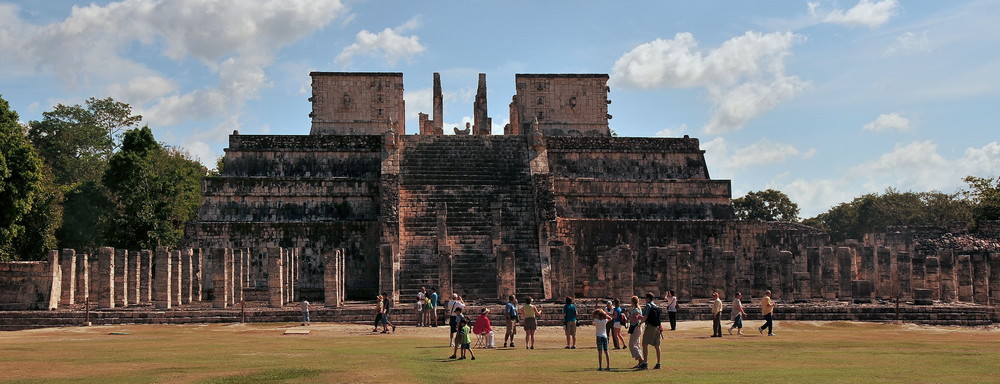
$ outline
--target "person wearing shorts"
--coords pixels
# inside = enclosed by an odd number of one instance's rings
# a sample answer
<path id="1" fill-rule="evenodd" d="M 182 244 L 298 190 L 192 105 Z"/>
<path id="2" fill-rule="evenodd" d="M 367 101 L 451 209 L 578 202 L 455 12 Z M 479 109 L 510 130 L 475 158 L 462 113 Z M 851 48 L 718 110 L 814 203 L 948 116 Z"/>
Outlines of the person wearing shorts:
<path id="1" fill-rule="evenodd" d="M 518 319 L 517 301 L 515 296 L 511 295 L 508 298 L 508 303 L 505 305 L 504 312 L 506 320 L 506 327 L 504 343 L 505 349 L 508 345 L 507 339 L 511 340 L 509 347 L 514 348 L 514 338 L 516 334 Z"/>
<path id="2" fill-rule="evenodd" d="M 599 363 L 598 371 L 605 370 L 602 359 L 607 361 L 607 366 L 606 370 L 610 370 L 610 358 L 608 352 L 608 346 L 609 340 L 606 326 L 611 317 L 608 313 L 599 308 L 593 311 L 592 316 L 595 328 L 597 348 Z"/>
<path id="3" fill-rule="evenodd" d="M 654 302 L 654 295 L 650 292 L 645 296 L 646 303 L 643 308 L 642 312 L 642 316 L 645 323 L 643 335 L 643 355 L 644 361 L 639 369 L 647 369 L 649 358 L 649 346 L 653 346 L 655 350 L 657 362 L 653 369 L 660 369 L 660 343 L 662 331 L 662 327 L 659 318 L 651 316 L 654 311 L 659 312 L 659 308 Z"/>
<path id="4" fill-rule="evenodd" d="M 534 349 L 535 336 L 535 332 L 537 328 L 537 318 L 541 312 L 540 308 L 533 305 L 531 296 L 525 299 L 525 304 L 521 311 L 524 315 L 524 323 L 523 327 L 525 331 L 526 337 L 525 345 L 526 349 Z"/>
<path id="5" fill-rule="evenodd" d="M 564 328 L 566 339 L 566 344 L 565 349 L 576 349 L 577 313 L 577 309 L 573 302 L 573 297 L 565 297 L 565 304 L 563 309 L 564 317 Z"/>

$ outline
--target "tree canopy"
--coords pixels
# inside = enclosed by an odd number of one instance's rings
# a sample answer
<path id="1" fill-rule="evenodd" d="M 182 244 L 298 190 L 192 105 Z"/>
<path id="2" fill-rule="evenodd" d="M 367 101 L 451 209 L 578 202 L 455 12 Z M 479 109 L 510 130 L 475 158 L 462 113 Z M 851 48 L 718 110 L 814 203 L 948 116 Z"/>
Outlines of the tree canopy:
<path id="1" fill-rule="evenodd" d="M 19 122 L 19 115 L 11 109 L 8 102 L 0 96 L 0 259 L 7 260 L 20 258 L 16 249 L 20 238 L 26 234 L 24 219 L 31 211 L 42 188 L 42 165 L 34 149 L 25 136 L 25 129 Z"/>
<path id="2" fill-rule="evenodd" d="M 972 210 L 968 201 L 960 198 L 958 194 L 946 194 L 939 192 L 899 192 L 891 188 L 880 194 L 865 194 L 847 203 L 842 203 L 815 217 L 805 220 L 804 223 L 828 231 L 833 241 L 840 241 L 850 238 L 859 239 L 865 234 L 885 231 L 887 227 L 900 225 L 921 226 L 937 226 L 948 227 L 954 224 L 968 225 L 972 223 Z"/>
<path id="3" fill-rule="evenodd" d="M 772 189 L 768 189 L 763 191 L 754 191 L 748 192 L 745 196 L 733 200 L 733 205 L 737 216 L 740 220 L 763 221 L 798 221 L 799 208 L 785 193 Z"/>

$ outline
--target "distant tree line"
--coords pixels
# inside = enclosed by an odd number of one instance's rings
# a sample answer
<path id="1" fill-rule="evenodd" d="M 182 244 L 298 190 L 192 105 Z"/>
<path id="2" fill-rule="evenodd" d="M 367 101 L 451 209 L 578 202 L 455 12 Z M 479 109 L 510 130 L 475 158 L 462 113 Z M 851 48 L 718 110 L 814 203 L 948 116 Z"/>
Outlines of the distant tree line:
<path id="1" fill-rule="evenodd" d="M 176 245 L 183 235 L 183 225 L 194 218 L 201 203 L 200 184 L 208 170 L 182 149 L 166 146 L 157 142 L 148 126 L 139 126 L 143 116 L 132 114 L 131 105 L 110 99 L 89 98 L 84 105 L 67 106 L 60 104 L 43 114 L 41 121 L 19 122 L 18 115 L 0 95 L 0 231 L 0 260 L 33 260 L 43 258 L 49 249 L 68 248 L 90 251 L 101 245 L 134 249 Z"/>
<path id="2" fill-rule="evenodd" d="M 950 227 L 955 225 L 976 229 L 981 222 L 989 220 L 1000 220 L 1000 177 L 990 178 L 968 176 L 964 180 L 968 187 L 957 193 L 949 194 L 935 191 L 927 192 L 900 192 L 891 188 L 882 193 L 869 193 L 837 205 L 826 212 L 804 220 L 798 218 L 799 208 L 788 196 L 778 190 L 752 191 L 743 196 L 732 200 L 737 217 L 742 220 L 799 222 L 829 232 L 832 241 L 840 241 L 850 238 L 859 239 L 866 233 L 884 232 L 887 227 L 901 225 Z"/>

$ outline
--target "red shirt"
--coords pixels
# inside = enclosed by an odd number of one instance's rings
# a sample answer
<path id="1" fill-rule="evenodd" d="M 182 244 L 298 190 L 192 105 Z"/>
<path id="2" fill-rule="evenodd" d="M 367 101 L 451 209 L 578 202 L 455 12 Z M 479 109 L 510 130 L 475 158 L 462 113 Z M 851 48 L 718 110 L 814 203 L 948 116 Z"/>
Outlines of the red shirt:
<path id="1" fill-rule="evenodd" d="M 492 330 L 490 321 L 486 314 L 480 314 L 476 320 L 473 327 L 473 334 L 481 334 L 491 332 Z"/>

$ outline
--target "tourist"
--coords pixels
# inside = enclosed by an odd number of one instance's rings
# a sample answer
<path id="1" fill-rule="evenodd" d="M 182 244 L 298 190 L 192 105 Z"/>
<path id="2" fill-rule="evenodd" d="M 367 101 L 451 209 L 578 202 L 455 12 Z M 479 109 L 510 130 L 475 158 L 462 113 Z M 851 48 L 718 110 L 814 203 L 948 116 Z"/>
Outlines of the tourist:
<path id="1" fill-rule="evenodd" d="M 450 358 L 454 359 L 460 346 L 462 349 L 462 357 L 464 360 L 465 351 L 471 343 L 470 335 L 471 331 L 468 326 L 469 321 L 462 313 L 463 311 L 461 307 L 456 309 L 457 316 L 454 316 L 457 320 L 456 330 L 454 338 L 452 342 L 453 350 L 453 354 Z"/>
<path id="2" fill-rule="evenodd" d="M 525 304 L 521 311 L 524 315 L 524 322 L 523 326 L 526 336 L 526 349 L 534 349 L 535 337 L 535 332 L 537 328 L 537 318 L 541 313 L 541 309 L 532 304 L 532 297 L 525 297 Z"/>
<path id="3" fill-rule="evenodd" d="M 776 306 L 775 302 L 771 298 L 771 291 L 767 290 L 761 300 L 761 312 L 765 319 L 765 323 L 759 328 L 759 331 L 762 335 L 765 328 L 768 330 L 767 336 L 774 336 L 773 329 L 773 315 L 774 307 Z"/>
<path id="4" fill-rule="evenodd" d="M 669 319 L 670 326 L 670 330 L 672 331 L 676 330 L 677 306 L 677 298 L 672 290 L 668 290 L 667 293 L 668 295 L 666 299 L 667 301 L 667 311 Z"/>
<path id="5" fill-rule="evenodd" d="M 614 312 L 614 304 L 612 300 L 608 300 L 605 307 L 604 311 L 610 316 L 612 316 Z M 606 331 L 608 335 L 613 335 L 613 321 L 609 321 L 606 325 Z M 614 349 L 620 349 L 617 338 L 611 338 L 614 344 Z"/>
<path id="6" fill-rule="evenodd" d="M 742 305 L 741 301 L 742 293 L 737 291 L 735 297 L 732 303 L 731 317 L 733 321 L 733 325 L 729 328 L 729 332 L 732 336 L 732 331 L 735 327 L 737 330 L 737 335 L 743 335 L 742 328 L 743 327 L 742 320 L 746 314 Z"/>
<path id="7" fill-rule="evenodd" d="M 376 300 L 377 300 L 376 309 L 376 313 L 375 317 L 374 326 L 372 332 L 378 332 L 378 326 L 382 324 L 382 318 L 384 311 L 384 303 L 382 295 L 377 295 Z"/>
<path id="8" fill-rule="evenodd" d="M 573 298 L 567 296 L 565 299 L 565 304 L 563 308 L 564 318 L 564 328 L 566 339 L 566 344 L 565 349 L 576 349 L 575 345 L 576 343 L 577 319 L 577 309 L 573 302 Z"/>
<path id="9" fill-rule="evenodd" d="M 612 322 L 613 322 L 612 332 L 611 336 L 614 340 L 615 349 L 619 349 L 619 344 L 621 348 L 627 348 L 624 338 L 621 333 L 622 329 L 626 324 L 627 320 L 619 299 L 615 298 L 613 301 L 614 312 L 610 314 L 613 318 Z"/>
<path id="10" fill-rule="evenodd" d="M 723 304 L 719 296 L 719 292 L 713 292 L 712 296 L 713 298 L 711 302 L 712 306 L 713 324 L 713 335 L 710 337 L 722 337 L 721 314 L 723 310 Z"/>
<path id="11" fill-rule="evenodd" d="M 392 326 L 392 332 L 394 333 L 397 327 L 391 322 L 390 317 L 393 311 L 394 303 L 392 296 L 389 295 L 389 292 L 382 292 L 383 302 L 384 303 L 382 307 L 383 315 L 382 314 L 383 332 L 381 333 L 388 333 L 388 328 L 386 327 Z"/>
<path id="12" fill-rule="evenodd" d="M 608 352 L 608 339 L 607 326 L 611 317 L 608 313 L 598 307 L 592 312 L 592 317 L 596 335 L 597 351 L 599 363 L 598 371 L 605 370 L 602 360 L 607 360 L 607 370 L 610 370 L 610 358 Z"/>
<path id="13" fill-rule="evenodd" d="M 517 324 L 519 320 L 518 317 L 517 301 L 515 295 L 510 295 L 504 309 L 504 313 L 506 321 L 506 327 L 504 343 L 504 348 L 508 347 L 508 337 L 510 341 L 509 347 L 514 348 L 514 339 L 516 334 Z"/>
<path id="14" fill-rule="evenodd" d="M 652 345 L 656 353 L 656 363 L 653 369 L 661 369 L 660 358 L 660 341 L 662 336 L 661 317 L 661 308 L 654 303 L 654 296 L 650 291 L 645 298 L 646 303 L 643 307 L 642 313 L 642 317 L 645 324 L 643 335 L 643 362 L 638 369 L 647 369 L 649 360 L 649 346 Z"/>
<path id="15" fill-rule="evenodd" d="M 438 326 L 438 313 L 437 313 L 439 301 L 439 297 L 435 288 L 431 287 L 430 299 L 431 303 L 430 304 L 432 308 L 432 314 L 431 314 L 433 321 L 433 326 L 436 327 Z"/>
<path id="16" fill-rule="evenodd" d="M 629 325 L 628 332 L 630 335 L 628 344 L 632 357 L 637 360 L 637 364 L 634 368 L 640 368 L 643 362 L 643 357 L 640 342 L 641 344 L 642 332 L 642 313 L 639 307 L 639 298 L 636 296 L 631 296 L 631 309 L 629 313 Z"/>
<path id="17" fill-rule="evenodd" d="M 469 320 L 463 317 L 460 324 L 460 329 L 458 334 L 460 338 L 461 344 L 461 355 L 460 360 L 466 358 L 466 352 L 468 352 L 472 360 L 476 359 L 473 352 L 471 348 L 471 331 L 469 325 Z"/>
<path id="18" fill-rule="evenodd" d="M 449 318 L 450 333 L 449 338 L 451 340 L 451 346 L 455 346 L 454 337 L 458 330 L 461 313 L 465 305 L 458 294 L 452 293 L 452 299 L 448 302 L 447 311 Z"/>
<path id="19" fill-rule="evenodd" d="M 423 326 L 427 327 L 431 327 L 431 319 L 434 314 L 434 308 L 432 304 L 432 301 L 430 297 L 425 296 L 422 303 L 423 309 L 421 313 Z"/>
<path id="20" fill-rule="evenodd" d="M 301 302 L 301 309 L 303 321 L 302 326 L 306 326 L 310 325 L 310 321 L 309 306 L 310 304 L 304 296 Z"/>
<path id="21" fill-rule="evenodd" d="M 490 312 L 489 308 L 483 307 L 481 313 L 474 322 L 473 329 L 473 333 L 477 335 L 483 335 L 486 339 L 486 343 L 485 348 L 491 349 L 495 348 L 494 341 L 494 332 L 491 326 L 491 322 L 488 316 Z"/>
<path id="22" fill-rule="evenodd" d="M 417 326 L 421 327 L 425 325 L 424 321 L 423 311 L 426 294 L 426 287 L 421 287 L 420 291 L 418 291 L 417 295 L 417 299 L 415 303 L 416 310 L 418 315 L 418 319 Z"/>

